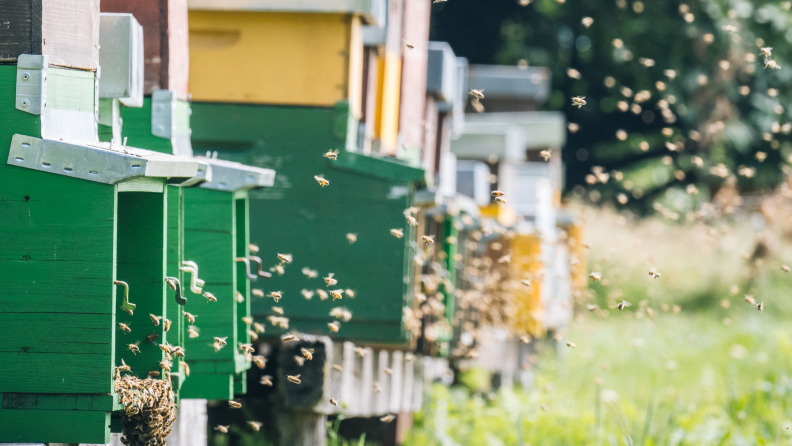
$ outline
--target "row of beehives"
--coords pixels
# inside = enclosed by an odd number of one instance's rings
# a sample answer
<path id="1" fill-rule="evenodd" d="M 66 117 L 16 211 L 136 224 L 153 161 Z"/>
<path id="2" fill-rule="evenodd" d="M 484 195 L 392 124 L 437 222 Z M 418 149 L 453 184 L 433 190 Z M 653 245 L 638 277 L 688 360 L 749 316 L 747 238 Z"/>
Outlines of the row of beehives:
<path id="1" fill-rule="evenodd" d="M 87 2 L 72 1 L 79 6 L 66 11 L 49 4 L 15 4 L 11 32 L 0 36 L 0 59 L 17 65 L 0 65 L 0 151 L 10 150 L 0 170 L 0 247 L 0 330 L 0 354 L 9 366 L 1 371 L 0 441 L 107 442 L 110 428 L 117 433 L 120 407 L 113 379 L 115 373 L 153 379 L 171 378 L 176 398 L 231 399 L 247 392 L 247 369 L 259 359 L 252 340 L 280 346 L 281 335 L 305 333 L 353 343 L 370 354 L 355 357 L 352 377 L 338 384 L 331 364 L 314 359 L 321 373 L 294 383 L 277 375 L 277 390 L 322 389 L 312 407 L 319 413 L 331 413 L 331 397 L 352 414 L 378 416 L 417 408 L 420 397 L 406 398 L 421 380 L 406 371 L 399 377 L 398 357 L 408 369 L 411 354 L 476 359 L 478 331 L 488 325 L 505 326 L 512 332 L 537 335 L 568 320 L 563 267 L 567 248 L 555 231 L 561 166 L 557 149 L 549 162 L 537 159 L 538 150 L 563 146 L 563 117 L 541 113 L 496 113 L 500 110 L 531 110 L 546 99 L 549 79 L 542 69 L 467 66 L 445 43 L 427 42 L 429 3 L 410 1 L 335 2 L 305 1 L 293 5 L 273 0 L 234 2 L 206 0 L 133 2 L 105 0 Z M 465 115 L 467 87 L 485 90 L 484 114 Z M 333 358 L 349 357 L 350 343 L 333 343 Z M 490 204 L 490 189 L 502 189 L 509 204 Z M 387 346 L 389 352 L 365 349 L 367 345 Z M 212 156 L 192 157 L 193 150 Z"/>

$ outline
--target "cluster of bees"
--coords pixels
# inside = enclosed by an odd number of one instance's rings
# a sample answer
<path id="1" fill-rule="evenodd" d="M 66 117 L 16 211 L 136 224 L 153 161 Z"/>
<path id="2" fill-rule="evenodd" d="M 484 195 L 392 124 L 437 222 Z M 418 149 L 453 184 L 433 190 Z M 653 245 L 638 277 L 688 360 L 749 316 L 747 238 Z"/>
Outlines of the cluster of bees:
<path id="1" fill-rule="evenodd" d="M 124 409 L 121 414 L 123 429 L 122 443 L 127 446 L 165 446 L 175 419 L 176 406 L 170 380 L 148 379 L 142 379 L 129 375 L 119 376 L 122 371 L 130 372 L 129 367 L 122 362 L 122 366 L 116 369 L 115 390 Z"/>

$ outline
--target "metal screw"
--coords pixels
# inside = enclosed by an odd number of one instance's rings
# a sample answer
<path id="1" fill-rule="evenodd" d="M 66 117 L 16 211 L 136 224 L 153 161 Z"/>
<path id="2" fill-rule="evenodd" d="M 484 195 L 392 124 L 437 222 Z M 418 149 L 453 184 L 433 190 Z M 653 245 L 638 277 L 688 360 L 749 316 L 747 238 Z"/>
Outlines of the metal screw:
<path id="1" fill-rule="evenodd" d="M 27 99 L 22 99 L 20 103 L 21 103 L 21 106 L 27 108 L 29 105 L 29 100 Z"/>
<path id="2" fill-rule="evenodd" d="M 23 81 L 28 82 L 30 78 L 30 74 L 26 72 L 24 73 L 23 73 L 21 77 Z"/>

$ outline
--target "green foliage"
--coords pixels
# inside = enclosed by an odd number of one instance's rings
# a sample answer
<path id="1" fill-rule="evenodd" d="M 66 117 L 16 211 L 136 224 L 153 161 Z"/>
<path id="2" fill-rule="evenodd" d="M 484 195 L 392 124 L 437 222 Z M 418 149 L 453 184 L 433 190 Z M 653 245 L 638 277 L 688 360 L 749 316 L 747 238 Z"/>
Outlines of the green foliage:
<path id="1" fill-rule="evenodd" d="M 477 392 L 480 393 L 489 391 L 491 387 L 491 379 L 492 377 L 490 372 L 483 368 L 476 367 L 460 372 L 459 381 L 467 388 L 473 392 Z"/>
<path id="2" fill-rule="evenodd" d="M 523 7 L 516 1 L 482 3 L 478 0 L 457 0 L 437 5 L 433 11 L 432 39 L 449 41 L 458 54 L 469 58 L 471 63 L 492 63 L 514 65 L 521 61 L 551 70 L 554 88 L 546 107 L 566 111 L 569 121 L 579 125 L 579 131 L 570 134 L 563 156 L 566 163 L 567 189 L 586 184 L 592 166 L 603 166 L 605 172 L 624 171 L 625 179 L 595 180 L 597 193 L 588 197 L 594 201 L 612 200 L 622 193 L 639 209 L 647 209 L 655 199 L 664 197 L 670 188 L 681 192 L 687 184 L 696 184 L 705 200 L 708 192 L 717 190 L 728 175 L 738 177 L 740 190 L 770 189 L 783 179 L 782 171 L 792 152 L 790 113 L 792 96 L 786 87 L 792 78 L 791 3 L 774 0 L 645 0 L 536 0 Z M 772 57 L 782 69 L 764 68 L 764 56 L 759 54 L 761 47 L 772 47 Z M 572 96 L 586 96 L 587 105 L 579 109 L 571 105 Z M 691 155 L 703 158 L 700 166 L 691 163 Z M 584 16 L 594 19 L 589 28 L 582 23 Z M 757 151 L 767 155 L 763 162 L 756 157 Z M 695 209 L 696 201 L 690 201 L 686 209 Z M 662 134 L 663 127 L 672 131 Z"/>

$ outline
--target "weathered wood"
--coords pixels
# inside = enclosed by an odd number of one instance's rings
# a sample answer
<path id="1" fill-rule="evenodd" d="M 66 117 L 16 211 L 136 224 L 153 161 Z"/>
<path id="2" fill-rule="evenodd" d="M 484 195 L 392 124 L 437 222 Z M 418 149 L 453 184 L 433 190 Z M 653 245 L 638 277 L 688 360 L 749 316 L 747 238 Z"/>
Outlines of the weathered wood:
<path id="1" fill-rule="evenodd" d="M 391 372 L 389 394 L 389 402 L 387 412 L 392 413 L 399 413 L 402 409 L 402 396 L 404 385 L 404 363 L 403 359 L 404 355 L 402 351 L 393 351 L 391 358 Z"/>
<path id="2" fill-rule="evenodd" d="M 424 131 L 427 67 L 428 56 L 427 45 L 429 38 L 429 22 L 431 7 L 431 3 L 421 0 L 404 0 L 404 10 L 403 37 L 405 41 L 412 42 L 415 48 L 403 52 L 403 59 L 401 83 L 400 121 L 399 130 L 404 139 L 404 145 L 414 147 L 422 147 L 427 151 L 433 152 L 435 147 L 423 147 L 424 142 Z"/>
<path id="3" fill-rule="evenodd" d="M 371 416 L 373 407 L 374 364 L 374 351 L 370 348 L 364 348 L 363 350 L 364 354 L 362 358 L 360 371 L 361 375 L 360 399 L 359 414 L 360 416 L 367 417 Z"/>
<path id="4" fill-rule="evenodd" d="M 0 15 L 3 19 L 3 25 L 0 29 L 0 62 L 15 61 L 20 54 L 41 54 L 41 24 L 42 4 L 41 0 L 22 1 L 16 0 L 1 0 L 0 5 Z"/>
<path id="5" fill-rule="evenodd" d="M 85 442 L 101 444 L 109 443 L 110 437 L 109 425 L 110 421 L 110 413 L 103 411 L 47 410 L 42 411 L 34 410 L 12 410 L 0 409 L 0 442 L 33 442 L 50 443 L 59 442 L 76 443 Z"/>
<path id="6" fill-rule="evenodd" d="M 375 382 L 373 387 L 372 402 L 372 416 L 382 416 L 387 414 L 389 410 L 391 379 L 392 376 L 385 371 L 390 368 L 390 355 L 386 350 L 373 351 L 376 364 L 374 368 L 374 372 Z"/>
<path id="7" fill-rule="evenodd" d="M 340 401 L 346 405 L 346 411 L 351 414 L 356 415 L 360 412 L 360 386 L 362 366 L 362 358 L 359 358 L 355 351 L 355 347 L 353 343 L 349 342 L 343 342 L 343 362 L 342 367 L 343 373 L 342 378 L 341 397 Z"/>

